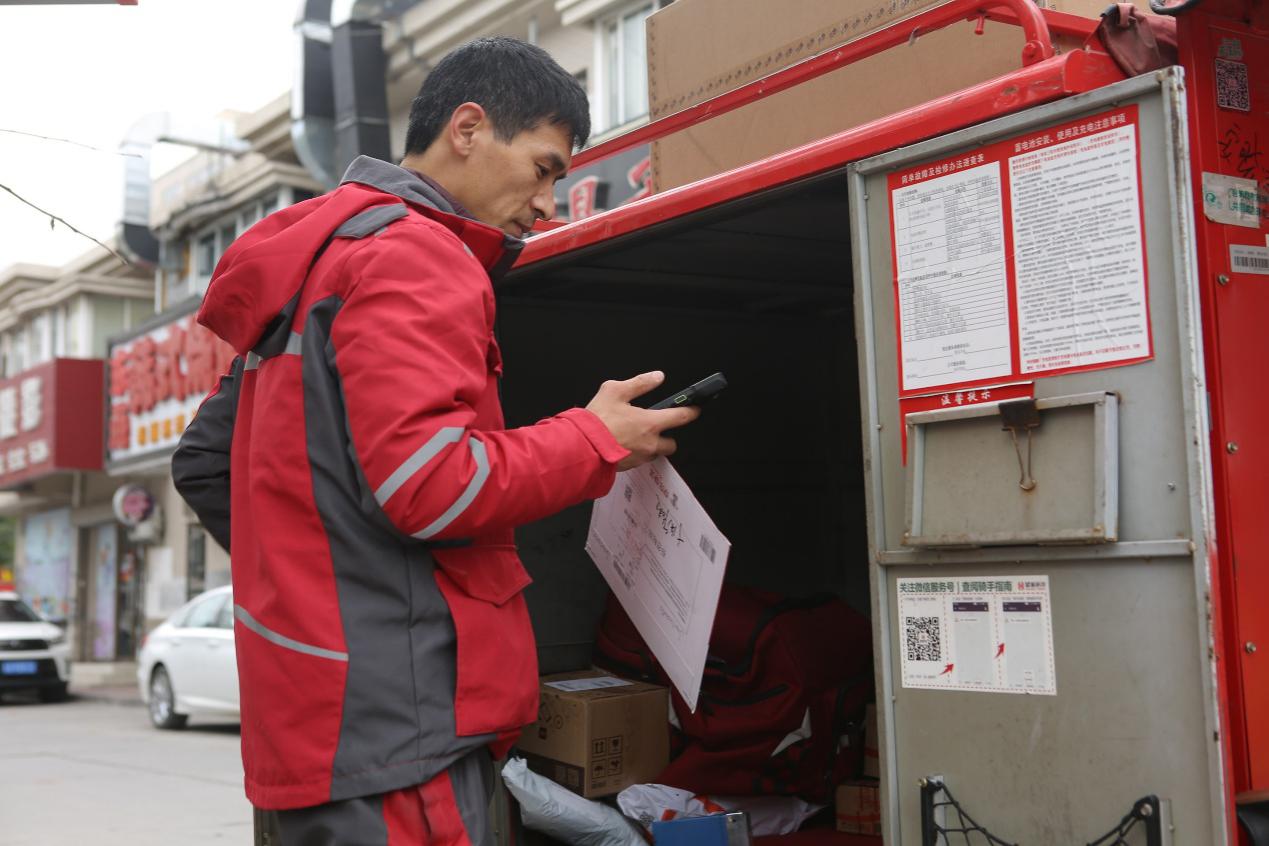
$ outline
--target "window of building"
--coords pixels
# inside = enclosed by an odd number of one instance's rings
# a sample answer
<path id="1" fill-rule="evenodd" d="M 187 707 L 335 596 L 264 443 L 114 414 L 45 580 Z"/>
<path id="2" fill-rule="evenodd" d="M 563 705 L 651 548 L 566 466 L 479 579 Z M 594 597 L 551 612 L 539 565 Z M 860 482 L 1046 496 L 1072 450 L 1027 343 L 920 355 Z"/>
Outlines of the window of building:
<path id="1" fill-rule="evenodd" d="M 628 6 L 597 22 L 598 51 L 596 95 L 600 103 L 598 131 L 606 131 L 646 115 L 648 111 L 645 24 L 647 17 L 655 10 L 667 4 L 664 0 L 645 0 Z"/>
<path id="2" fill-rule="evenodd" d="M 219 254 L 223 255 L 235 239 L 237 234 L 236 223 L 232 218 L 227 224 L 221 226 L 219 236 Z"/>
<path id="3" fill-rule="evenodd" d="M 217 259 L 216 239 L 214 233 L 210 233 L 199 238 L 196 248 L 197 274 L 202 277 L 210 276 L 214 270 Z"/>

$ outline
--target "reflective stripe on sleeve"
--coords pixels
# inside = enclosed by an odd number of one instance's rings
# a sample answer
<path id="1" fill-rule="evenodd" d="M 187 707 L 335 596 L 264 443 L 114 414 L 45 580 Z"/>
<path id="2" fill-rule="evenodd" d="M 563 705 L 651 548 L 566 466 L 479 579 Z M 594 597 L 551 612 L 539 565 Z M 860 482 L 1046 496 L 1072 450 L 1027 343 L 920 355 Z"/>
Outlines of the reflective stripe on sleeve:
<path id="1" fill-rule="evenodd" d="M 429 539 L 444 529 L 466 510 L 482 489 L 489 475 L 490 470 L 486 447 L 482 442 L 474 437 L 469 437 L 469 446 L 477 467 L 476 472 L 465 490 L 448 510 L 430 525 L 412 536 L 421 539 Z"/>
<path id="2" fill-rule="evenodd" d="M 302 643 L 273 631 L 262 625 L 243 608 L 235 603 L 234 610 L 234 617 L 247 628 L 269 641 L 277 645 L 300 653 L 333 660 L 348 662 L 348 653 L 330 650 Z"/>
<path id="3" fill-rule="evenodd" d="M 465 430 L 459 427 L 446 427 L 441 429 L 419 449 L 402 463 L 375 492 L 375 498 L 381 507 L 398 491 L 403 484 L 423 467 L 445 447 L 460 440 Z"/>

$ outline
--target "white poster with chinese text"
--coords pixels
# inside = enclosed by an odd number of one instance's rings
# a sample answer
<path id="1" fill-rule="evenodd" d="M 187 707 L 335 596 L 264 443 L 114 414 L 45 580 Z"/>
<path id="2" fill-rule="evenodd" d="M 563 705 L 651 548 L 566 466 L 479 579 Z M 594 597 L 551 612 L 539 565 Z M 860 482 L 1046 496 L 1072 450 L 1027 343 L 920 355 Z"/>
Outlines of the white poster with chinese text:
<path id="1" fill-rule="evenodd" d="M 1147 307 L 1146 274 L 1135 124 L 1117 126 L 1021 153 L 1008 159 L 1016 285 L 1020 366 L 1023 374 L 1075 368 L 1149 356 L 1151 348 Z"/>
<path id="2" fill-rule="evenodd" d="M 902 685 L 906 688 L 1048 695 L 1056 695 L 1050 592 L 1048 576 L 993 576 L 960 578 L 901 578 L 896 581 Z"/>
<path id="3" fill-rule="evenodd" d="M 893 190 L 892 207 L 903 390 L 911 390 L 1004 376 L 1012 371 L 1003 206 L 999 162 L 987 162 Z"/>

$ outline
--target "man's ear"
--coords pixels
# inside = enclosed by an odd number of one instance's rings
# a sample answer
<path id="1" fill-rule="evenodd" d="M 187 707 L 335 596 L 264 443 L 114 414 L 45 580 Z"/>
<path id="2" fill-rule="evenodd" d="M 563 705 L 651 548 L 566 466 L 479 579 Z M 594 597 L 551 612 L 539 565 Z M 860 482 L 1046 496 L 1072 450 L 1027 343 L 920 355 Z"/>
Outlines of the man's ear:
<path id="1" fill-rule="evenodd" d="M 480 130 L 487 127 L 488 118 L 482 106 L 473 102 L 466 102 L 457 107 L 452 114 L 448 127 L 448 136 L 455 153 L 464 159 L 472 153 L 476 137 Z"/>

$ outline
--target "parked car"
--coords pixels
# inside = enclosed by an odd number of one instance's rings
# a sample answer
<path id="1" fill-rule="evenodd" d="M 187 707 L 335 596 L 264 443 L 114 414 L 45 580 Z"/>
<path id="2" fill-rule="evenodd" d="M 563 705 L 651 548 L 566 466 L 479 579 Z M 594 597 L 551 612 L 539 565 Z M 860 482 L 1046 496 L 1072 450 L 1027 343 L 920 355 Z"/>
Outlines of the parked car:
<path id="1" fill-rule="evenodd" d="M 163 729 L 183 728 L 192 714 L 236 718 L 239 713 L 239 693 L 233 627 L 233 605 L 231 588 L 226 586 L 206 591 L 188 602 L 145 637 L 138 658 L 138 682 L 142 697 L 147 703 L 152 724 Z"/>
<path id="2" fill-rule="evenodd" d="M 0 692 L 19 690 L 35 690 L 43 701 L 60 701 L 66 697 L 70 670 L 70 652 L 63 629 L 45 620 L 15 593 L 6 591 L 0 593 Z"/>

